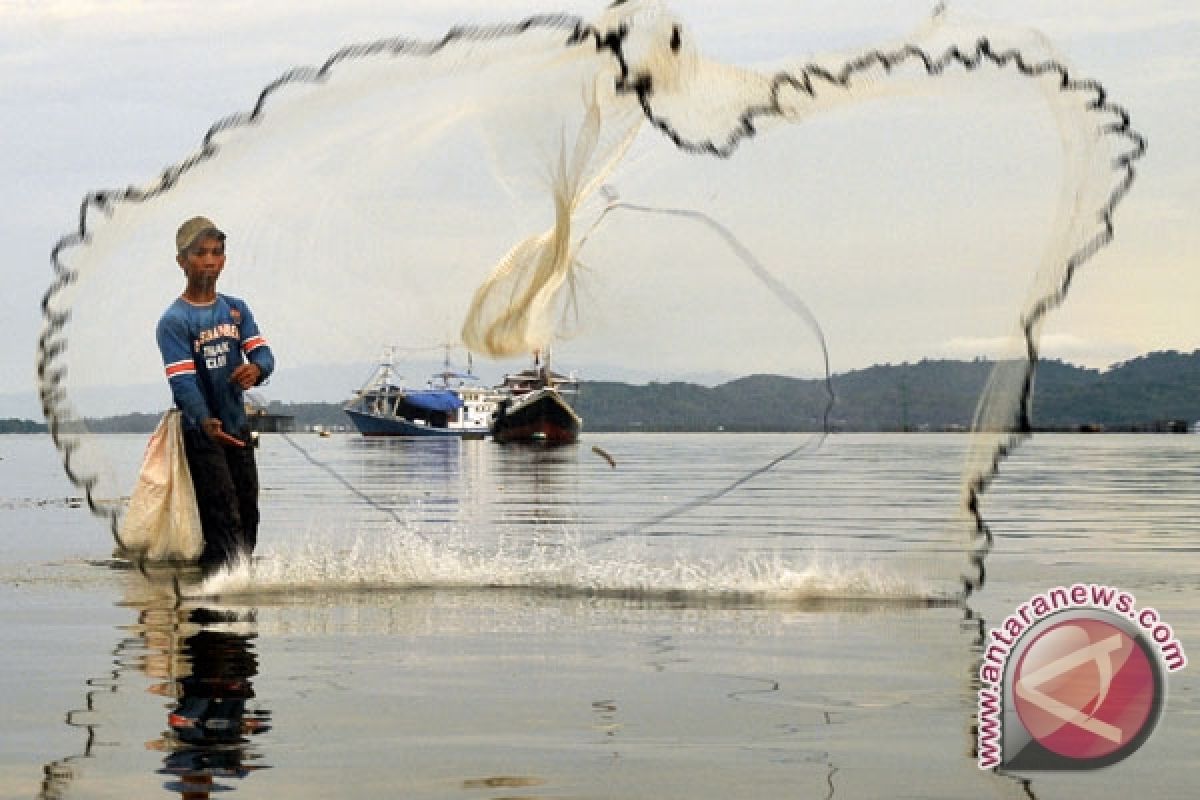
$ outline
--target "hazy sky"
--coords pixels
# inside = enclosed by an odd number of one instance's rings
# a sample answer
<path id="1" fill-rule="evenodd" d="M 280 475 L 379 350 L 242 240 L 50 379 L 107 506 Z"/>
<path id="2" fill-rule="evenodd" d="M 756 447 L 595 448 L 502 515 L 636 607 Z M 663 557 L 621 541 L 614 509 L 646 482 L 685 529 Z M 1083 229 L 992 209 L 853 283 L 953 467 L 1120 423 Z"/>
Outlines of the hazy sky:
<path id="1" fill-rule="evenodd" d="M 0 314 L 9 325 L 10 337 L 0 354 L 0 415 L 33 416 L 37 408 L 12 397 L 32 392 L 34 347 L 41 322 L 39 301 L 50 279 L 49 251 L 59 237 L 73 228 L 84 192 L 142 182 L 191 152 L 212 121 L 251 105 L 260 88 L 292 65 L 317 63 L 341 45 L 394 35 L 435 36 L 454 23 L 508 21 L 539 11 L 568 11 L 592 19 L 601 3 L 538 3 L 513 0 L 452 0 L 434 3 L 371 0 L 263 0 L 236 2 L 188 0 L 0 0 L 0 91 L 3 199 Z M 1199 225 L 1200 159 L 1194 157 L 1200 129 L 1200 5 L 1188 0 L 1020 0 L 951 3 L 952 10 L 1040 30 L 1081 74 L 1100 79 L 1150 141 L 1134 190 L 1117 215 L 1117 242 L 1081 273 L 1068 304 L 1047 326 L 1043 354 L 1098 368 L 1155 349 L 1191 350 L 1200 347 Z M 898 38 L 928 16 L 932 4 L 919 2 L 748 0 L 744 2 L 679 2 L 673 6 L 711 58 L 748 64 L 854 49 Z M 835 371 L 929 356 L 968 357 L 987 353 L 990 345 L 969 328 L 949 332 L 937 343 L 887 335 L 859 341 L 834 320 Z M 903 313 L 884 303 L 870 311 L 886 331 L 888 313 Z M 938 167 L 950 176 L 962 165 L 952 161 Z M 870 182 L 870 174 L 850 174 L 848 181 Z M 903 231 L 891 239 L 903 249 Z M 930 297 L 931 304 L 954 299 Z"/>

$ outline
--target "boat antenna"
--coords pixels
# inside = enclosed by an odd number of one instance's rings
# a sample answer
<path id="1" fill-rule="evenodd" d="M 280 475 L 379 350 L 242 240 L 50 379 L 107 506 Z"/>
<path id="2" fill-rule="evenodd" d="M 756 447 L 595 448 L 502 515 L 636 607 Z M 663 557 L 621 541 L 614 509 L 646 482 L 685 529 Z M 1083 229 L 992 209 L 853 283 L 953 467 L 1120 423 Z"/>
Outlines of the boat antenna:
<path id="1" fill-rule="evenodd" d="M 390 345 L 386 345 L 383 349 L 380 359 L 380 363 L 377 371 L 380 377 L 380 385 L 387 386 L 391 380 L 391 374 L 394 363 L 394 347 Z"/>

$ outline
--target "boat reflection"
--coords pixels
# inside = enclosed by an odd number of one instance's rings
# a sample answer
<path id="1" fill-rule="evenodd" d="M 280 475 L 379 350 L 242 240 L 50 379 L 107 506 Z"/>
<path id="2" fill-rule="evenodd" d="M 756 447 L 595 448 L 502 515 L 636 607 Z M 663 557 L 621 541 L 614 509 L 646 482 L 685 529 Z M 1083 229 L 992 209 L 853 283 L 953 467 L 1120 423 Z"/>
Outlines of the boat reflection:
<path id="1" fill-rule="evenodd" d="M 543 532 L 560 533 L 564 529 L 577 529 L 581 524 L 579 478 L 579 451 L 575 445 L 548 446 L 535 444 L 511 444 L 494 450 L 492 468 L 502 481 L 493 502 L 497 517 L 504 523 L 533 528 Z"/>

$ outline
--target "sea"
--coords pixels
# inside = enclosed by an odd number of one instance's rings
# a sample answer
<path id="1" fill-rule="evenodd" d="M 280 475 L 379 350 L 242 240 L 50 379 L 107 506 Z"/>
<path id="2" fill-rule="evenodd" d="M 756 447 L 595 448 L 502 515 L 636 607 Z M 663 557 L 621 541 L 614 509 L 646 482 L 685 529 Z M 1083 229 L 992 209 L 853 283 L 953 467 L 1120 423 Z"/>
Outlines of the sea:
<path id="1" fill-rule="evenodd" d="M 0 436 L 0 797 L 7 798 L 574 798 L 1189 798 L 1200 785 L 1200 679 L 1200 435 L 1034 435 L 1005 460 L 981 502 L 993 538 L 982 587 L 963 599 L 971 538 L 962 514 L 962 470 L 970 437 L 962 434 L 585 434 L 577 445 L 549 448 L 454 440 L 369 440 L 352 434 L 264 434 L 258 449 L 263 517 L 255 559 L 214 575 L 114 559 L 114 537 L 69 481 L 48 435 Z M 990 634 L 1038 594 L 1078 584 L 1114 587 L 1156 616 L 1194 663 L 1165 674 L 1158 720 L 1141 746 L 1120 762 L 1096 769 L 980 769 L 978 756 L 980 671 Z M 114 485 L 132 487 L 147 437 L 113 434 L 96 440 Z"/>

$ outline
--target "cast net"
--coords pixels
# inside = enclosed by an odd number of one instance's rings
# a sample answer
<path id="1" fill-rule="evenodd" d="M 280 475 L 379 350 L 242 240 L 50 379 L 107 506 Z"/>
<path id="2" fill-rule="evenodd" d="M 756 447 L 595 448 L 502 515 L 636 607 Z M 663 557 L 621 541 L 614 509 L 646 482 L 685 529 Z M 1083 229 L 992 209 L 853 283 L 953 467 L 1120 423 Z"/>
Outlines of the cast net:
<path id="1" fill-rule="evenodd" d="M 252 108 L 216 122 L 197 149 L 146 182 L 88 194 L 80 208 L 78 229 L 53 249 L 55 279 L 46 294 L 38 365 L 44 408 L 69 475 L 117 535 L 129 475 L 86 421 L 112 413 L 106 404 L 128 388 L 160 410 L 170 402 L 152 334 L 154 322 L 183 285 L 170 247 L 177 224 L 196 213 L 212 217 L 228 235 L 229 262 L 219 289 L 248 299 L 282 366 L 274 385 L 283 394 L 291 373 L 363 361 L 385 343 L 461 342 L 481 359 L 519 359 L 551 347 L 562 364 L 590 365 L 592 378 L 617 365 L 651 376 L 785 374 L 821 381 L 872 356 L 879 361 L 919 356 L 960 335 L 1008 341 L 979 403 L 956 518 L 946 521 L 945 544 L 929 571 L 970 591 L 981 586 L 991 538 L 980 497 L 1006 454 L 1027 432 L 1042 320 L 1064 301 L 1076 270 L 1112 239 L 1112 214 L 1129 187 L 1144 143 L 1099 83 L 1075 76 L 1037 34 L 953 18 L 941 10 L 905 40 L 755 69 L 708 60 L 683 21 L 655 2 L 616 3 L 592 21 L 552 14 L 509 25 L 457 27 L 438 40 L 391 38 L 343 48 L 318 66 L 291 69 L 262 91 Z M 839 415 L 829 393 L 818 393 L 788 410 L 819 438 Z M 660 520 L 739 490 L 745 475 L 650 516 Z M 805 451 L 787 444 L 765 464 Z"/>

